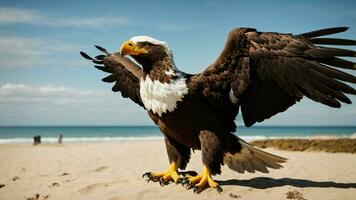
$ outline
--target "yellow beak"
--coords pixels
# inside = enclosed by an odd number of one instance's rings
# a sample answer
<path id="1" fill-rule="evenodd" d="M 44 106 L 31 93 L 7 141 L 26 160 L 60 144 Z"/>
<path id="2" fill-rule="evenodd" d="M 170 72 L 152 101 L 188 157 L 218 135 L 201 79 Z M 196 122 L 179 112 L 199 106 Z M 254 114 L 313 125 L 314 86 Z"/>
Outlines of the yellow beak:
<path id="1" fill-rule="evenodd" d="M 122 56 L 127 55 L 138 55 L 143 54 L 148 52 L 145 48 L 141 48 L 136 45 L 135 43 L 129 40 L 127 41 L 126 41 L 121 45 L 120 52 Z"/>

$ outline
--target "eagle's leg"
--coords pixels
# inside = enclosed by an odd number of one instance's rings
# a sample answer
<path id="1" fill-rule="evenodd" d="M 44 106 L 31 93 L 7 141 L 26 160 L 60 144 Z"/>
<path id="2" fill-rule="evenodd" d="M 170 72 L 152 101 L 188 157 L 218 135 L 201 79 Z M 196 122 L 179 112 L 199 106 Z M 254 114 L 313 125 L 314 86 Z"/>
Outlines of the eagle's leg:
<path id="1" fill-rule="evenodd" d="M 167 152 L 169 158 L 170 164 L 168 168 L 163 172 L 148 172 L 143 175 L 143 177 L 148 177 L 147 181 L 151 181 L 158 182 L 162 185 L 166 185 L 167 184 L 171 181 L 177 183 L 181 182 L 181 180 L 178 173 L 178 168 L 183 169 L 185 169 L 186 166 L 189 161 L 190 157 L 190 149 L 184 145 L 181 144 L 172 138 L 166 135 L 165 136 L 165 141 Z"/>
<path id="2" fill-rule="evenodd" d="M 223 162 L 223 151 L 222 146 L 220 140 L 216 134 L 210 131 L 201 131 L 199 137 L 201 145 L 202 155 L 202 160 L 204 165 L 203 169 L 201 173 L 195 176 L 186 175 L 185 181 L 184 179 L 183 184 L 188 189 L 194 188 L 194 193 L 200 193 L 205 189 L 209 187 L 211 188 L 215 188 L 218 192 L 222 192 L 222 188 L 212 179 L 212 175 L 219 174 L 221 173 L 221 165 Z"/>

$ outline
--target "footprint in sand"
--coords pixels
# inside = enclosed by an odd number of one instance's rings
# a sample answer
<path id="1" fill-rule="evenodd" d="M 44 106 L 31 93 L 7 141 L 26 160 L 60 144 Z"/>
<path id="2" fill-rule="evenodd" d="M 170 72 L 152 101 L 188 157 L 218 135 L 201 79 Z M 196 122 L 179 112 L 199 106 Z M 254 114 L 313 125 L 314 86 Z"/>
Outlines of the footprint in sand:
<path id="1" fill-rule="evenodd" d="M 49 195 L 46 195 L 42 196 L 39 194 L 35 194 L 34 197 L 25 197 L 26 200 L 47 200 L 49 197 Z"/>
<path id="2" fill-rule="evenodd" d="M 108 168 L 106 166 L 102 166 L 97 168 L 93 171 L 95 172 L 99 172 L 104 170 Z"/>
<path id="3" fill-rule="evenodd" d="M 287 192 L 286 197 L 288 199 L 303 200 L 307 200 L 302 196 L 304 195 L 300 192 L 296 190 L 291 191 Z"/>
<path id="4" fill-rule="evenodd" d="M 157 189 L 155 188 L 146 188 L 148 189 L 144 189 L 139 192 L 138 193 L 136 199 L 139 200 L 147 199 L 152 195 L 157 194 Z"/>
<path id="5" fill-rule="evenodd" d="M 78 177 L 70 179 L 67 179 L 62 181 L 62 183 L 67 183 L 72 182 L 78 179 Z"/>
<path id="6" fill-rule="evenodd" d="M 116 182 L 107 182 L 105 183 L 96 183 L 88 185 L 78 190 L 79 193 L 83 194 L 87 194 L 93 192 L 93 191 L 98 189 L 103 188 L 110 186 L 114 183 Z"/>
<path id="7" fill-rule="evenodd" d="M 229 197 L 234 198 L 241 198 L 241 195 L 240 195 L 230 192 L 229 195 Z"/>
<path id="8" fill-rule="evenodd" d="M 54 182 L 49 186 L 47 187 L 59 187 L 61 185 L 58 183 Z"/>

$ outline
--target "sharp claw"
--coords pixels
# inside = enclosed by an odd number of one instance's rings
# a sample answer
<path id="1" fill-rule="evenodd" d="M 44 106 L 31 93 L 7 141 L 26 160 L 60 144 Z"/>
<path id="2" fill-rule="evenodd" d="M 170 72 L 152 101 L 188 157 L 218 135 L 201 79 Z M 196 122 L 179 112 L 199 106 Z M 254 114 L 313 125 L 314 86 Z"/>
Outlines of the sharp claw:
<path id="1" fill-rule="evenodd" d="M 194 186 L 194 184 L 186 177 L 185 177 L 181 179 L 181 183 L 183 187 L 184 187 L 188 190 L 193 188 Z"/>
<path id="2" fill-rule="evenodd" d="M 184 179 L 181 181 L 182 186 L 185 187 L 186 187 L 186 185 L 190 182 L 188 180 Z"/>
<path id="3" fill-rule="evenodd" d="M 193 183 L 189 182 L 186 188 L 188 190 L 193 189 L 191 188 L 195 188 L 195 185 Z"/>
<path id="4" fill-rule="evenodd" d="M 220 193 L 224 190 L 218 185 L 216 188 L 217 192 Z"/>
<path id="5" fill-rule="evenodd" d="M 147 183 L 151 181 L 155 182 L 160 181 L 155 178 L 157 177 L 152 176 L 152 173 L 151 172 L 147 172 L 143 174 L 142 177 L 143 178 L 147 177 L 147 179 L 145 180 Z"/>
<path id="6" fill-rule="evenodd" d="M 159 184 L 162 186 L 168 185 L 169 183 L 169 179 L 168 181 L 166 180 L 162 177 L 159 181 Z"/>
<path id="7" fill-rule="evenodd" d="M 161 187 L 164 186 L 164 179 L 162 177 L 159 181 L 159 183 Z"/>
<path id="8" fill-rule="evenodd" d="M 182 178 L 178 178 L 176 184 L 178 184 L 182 183 Z"/>
<path id="9" fill-rule="evenodd" d="M 205 188 L 201 187 L 195 186 L 194 189 L 194 193 L 198 194 L 202 192 L 204 189 Z"/>
<path id="10" fill-rule="evenodd" d="M 152 172 L 147 172 L 143 174 L 142 177 L 143 179 L 145 176 L 149 177 L 151 173 Z"/>

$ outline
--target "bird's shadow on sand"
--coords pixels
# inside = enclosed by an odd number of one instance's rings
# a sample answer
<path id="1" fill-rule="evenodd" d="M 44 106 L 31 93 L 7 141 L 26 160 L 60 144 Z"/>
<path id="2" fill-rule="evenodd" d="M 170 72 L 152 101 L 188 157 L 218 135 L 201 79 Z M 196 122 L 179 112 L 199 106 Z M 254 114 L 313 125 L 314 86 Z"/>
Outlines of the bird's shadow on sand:
<path id="1" fill-rule="evenodd" d="M 317 181 L 302 179 L 284 178 L 276 179 L 265 177 L 256 177 L 258 178 L 254 178 L 247 180 L 243 180 L 233 179 L 222 181 L 218 181 L 221 186 L 226 185 L 234 185 L 239 186 L 250 187 L 258 189 L 264 189 L 276 187 L 286 186 L 288 186 L 286 185 L 303 188 L 308 187 L 331 188 L 329 187 L 336 188 L 356 188 L 356 183 L 341 183 L 330 181 Z"/>

